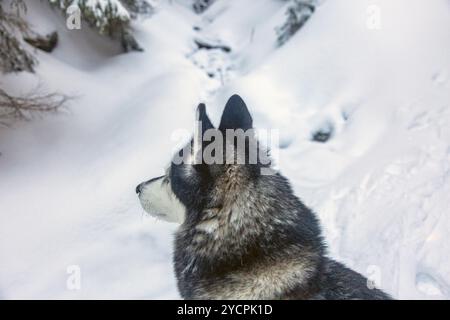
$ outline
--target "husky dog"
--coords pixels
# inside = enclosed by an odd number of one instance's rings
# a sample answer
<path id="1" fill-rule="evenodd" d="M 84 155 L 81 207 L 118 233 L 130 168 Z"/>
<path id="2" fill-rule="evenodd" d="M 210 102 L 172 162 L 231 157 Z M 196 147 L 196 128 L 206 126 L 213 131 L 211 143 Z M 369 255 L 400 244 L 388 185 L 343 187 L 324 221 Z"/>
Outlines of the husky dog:
<path id="1" fill-rule="evenodd" d="M 228 101 L 223 112 L 219 127 L 215 129 L 207 115 L 204 104 L 200 104 L 197 110 L 197 120 L 201 125 L 201 135 L 195 135 L 189 144 L 194 146 L 187 155 L 181 150 L 175 157 L 182 156 L 185 161 L 173 161 L 164 175 L 139 184 L 136 189 L 143 208 L 149 213 L 166 220 L 180 223 L 175 242 L 174 262 L 179 291 L 184 299 L 391 299 L 388 295 L 376 288 L 370 289 L 366 278 L 327 256 L 318 220 L 313 212 L 304 205 L 294 194 L 288 180 L 275 170 L 272 174 L 261 174 L 262 169 L 270 168 L 270 163 L 264 163 L 259 155 L 256 163 L 250 163 L 248 156 L 242 156 L 235 139 L 226 139 L 222 147 L 214 151 L 229 159 L 244 159 L 244 163 L 237 161 L 208 164 L 204 161 L 191 162 L 193 157 L 201 160 L 205 156 L 198 152 L 198 146 L 208 147 L 212 139 L 203 139 L 204 132 L 224 133 L 228 130 L 246 132 L 252 129 L 252 118 L 243 100 L 235 94 Z M 245 135 L 245 153 L 252 145 L 261 151 L 255 135 Z"/>

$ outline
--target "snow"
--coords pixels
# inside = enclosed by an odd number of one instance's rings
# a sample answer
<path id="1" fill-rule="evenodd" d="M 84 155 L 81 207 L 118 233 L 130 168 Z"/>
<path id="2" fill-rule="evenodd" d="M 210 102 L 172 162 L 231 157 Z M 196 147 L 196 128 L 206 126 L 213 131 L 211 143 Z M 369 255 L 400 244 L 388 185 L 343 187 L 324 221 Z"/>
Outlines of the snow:
<path id="1" fill-rule="evenodd" d="M 450 6 L 446 0 L 428 2 L 417 0 L 346 0 L 324 1 L 304 27 L 281 48 L 277 48 L 275 27 L 282 24 L 287 3 L 276 0 L 247 1 L 217 0 L 202 16 L 195 15 L 185 1 L 159 2 L 158 10 L 151 18 L 135 23 L 136 38 L 145 49 L 143 53 L 120 54 L 115 44 L 98 36 L 85 27 L 80 31 L 64 29 L 64 21 L 58 13 L 37 2 L 28 1 L 28 18 L 36 29 L 46 32 L 56 29 L 60 32 L 60 46 L 51 54 L 36 52 L 40 63 L 35 74 L 1 75 L 2 88 L 21 93 L 41 82 L 46 88 L 76 96 L 66 111 L 0 130 L 0 298 L 55 298 L 62 299 L 135 298 L 156 299 L 179 298 L 172 268 L 172 240 L 176 225 L 158 221 L 144 215 L 134 191 L 136 184 L 162 173 L 178 143 L 175 133 L 191 129 L 196 105 L 203 99 L 214 122 L 218 122 L 225 100 L 233 93 L 242 94 L 259 128 L 275 128 L 280 130 L 278 166 L 291 181 L 298 196 L 317 212 L 322 224 L 330 255 L 369 277 L 394 297 L 404 299 L 450 299 L 450 243 L 446 240 L 450 224 L 448 209 L 450 189 Z M 194 43 L 199 37 L 232 47 L 230 54 L 219 50 L 198 50 Z M 78 265 L 81 271 L 81 290 L 68 290 L 68 267 Z M 368 7 L 375 4 L 381 9 L 380 29 L 367 27 Z M 323 143 L 310 140 L 314 132 L 331 127 L 333 132 L 329 140 Z"/>
<path id="2" fill-rule="evenodd" d="M 108 6 L 110 6 L 114 13 L 114 15 L 124 21 L 130 20 L 130 15 L 126 9 L 119 0 L 74 0 L 70 2 L 70 6 L 75 6 L 79 8 L 84 6 L 98 18 L 100 19 L 103 17 L 103 13 L 108 9 Z M 61 0 L 50 0 L 51 3 L 59 4 L 59 7 L 63 9 L 67 7 L 67 1 Z"/>

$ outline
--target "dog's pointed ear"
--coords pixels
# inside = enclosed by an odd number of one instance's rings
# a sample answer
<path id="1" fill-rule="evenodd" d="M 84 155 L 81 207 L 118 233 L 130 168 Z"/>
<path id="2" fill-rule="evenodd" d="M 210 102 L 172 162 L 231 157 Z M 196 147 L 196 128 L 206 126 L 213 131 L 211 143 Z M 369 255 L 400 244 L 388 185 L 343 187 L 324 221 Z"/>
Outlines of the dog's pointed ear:
<path id="1" fill-rule="evenodd" d="M 202 135 L 206 130 L 210 129 L 213 129 L 214 127 L 208 116 L 206 112 L 206 107 L 204 103 L 200 103 L 197 108 L 196 115 L 196 121 L 200 123 L 201 123 L 202 129 Z"/>
<path id="2" fill-rule="evenodd" d="M 196 115 L 196 119 L 194 129 L 194 133 L 193 138 L 191 143 L 192 149 L 192 154 L 194 157 L 194 164 L 198 164 L 202 163 L 202 151 L 206 143 L 204 140 L 204 135 L 207 130 L 214 129 L 214 127 L 209 118 L 206 112 L 206 108 L 205 104 L 201 103 L 197 106 Z"/>
<path id="3" fill-rule="evenodd" d="M 219 127 L 220 131 L 224 131 L 227 129 L 243 129 L 244 131 L 252 128 L 252 124 L 253 120 L 245 103 L 240 96 L 235 94 L 236 95 L 231 96 L 226 105 L 224 109 Z"/>

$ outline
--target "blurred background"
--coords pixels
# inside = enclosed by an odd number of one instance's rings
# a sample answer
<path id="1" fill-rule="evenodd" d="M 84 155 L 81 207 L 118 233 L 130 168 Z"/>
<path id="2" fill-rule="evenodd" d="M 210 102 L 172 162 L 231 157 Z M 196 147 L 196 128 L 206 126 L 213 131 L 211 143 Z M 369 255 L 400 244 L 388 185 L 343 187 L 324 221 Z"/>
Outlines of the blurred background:
<path id="1" fill-rule="evenodd" d="M 164 171 L 177 144 L 175 134 L 181 129 L 192 131 L 196 104 L 203 102 L 216 125 L 226 100 L 234 92 L 244 97 L 258 128 L 279 130 L 277 166 L 292 183 L 297 195 L 319 215 L 330 255 L 363 274 L 394 297 L 405 299 L 450 299 L 450 211 L 450 2 L 446 0 L 169 0 L 0 0 L 0 299 L 83 299 L 114 298 L 160 299 L 179 298 L 172 268 L 172 238 L 177 226 L 146 217 L 133 190 L 137 184 Z"/>

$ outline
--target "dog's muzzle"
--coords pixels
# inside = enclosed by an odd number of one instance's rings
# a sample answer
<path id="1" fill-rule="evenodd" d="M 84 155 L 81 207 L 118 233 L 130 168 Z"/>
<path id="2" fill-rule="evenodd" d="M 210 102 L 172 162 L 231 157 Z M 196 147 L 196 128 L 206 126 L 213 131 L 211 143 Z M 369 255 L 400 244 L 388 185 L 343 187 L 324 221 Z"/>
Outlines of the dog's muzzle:
<path id="1" fill-rule="evenodd" d="M 153 182 L 164 178 L 164 176 L 158 176 L 160 177 L 153 178 L 147 181 L 140 183 L 136 188 L 136 193 L 139 194 L 141 193 L 145 186 Z"/>
<path id="2" fill-rule="evenodd" d="M 154 216 L 170 222 L 175 222 L 182 223 L 184 220 L 185 212 L 185 208 L 172 191 L 170 182 L 165 180 L 165 176 L 160 176 L 141 183 L 136 188 L 136 192 L 138 195 L 141 205 L 146 212 Z"/>
<path id="3" fill-rule="evenodd" d="M 136 194 L 140 194 L 145 186 L 148 184 L 149 184 L 157 180 L 164 178 L 164 176 L 158 176 L 160 177 L 153 178 L 147 181 L 140 183 L 136 188 Z"/>

